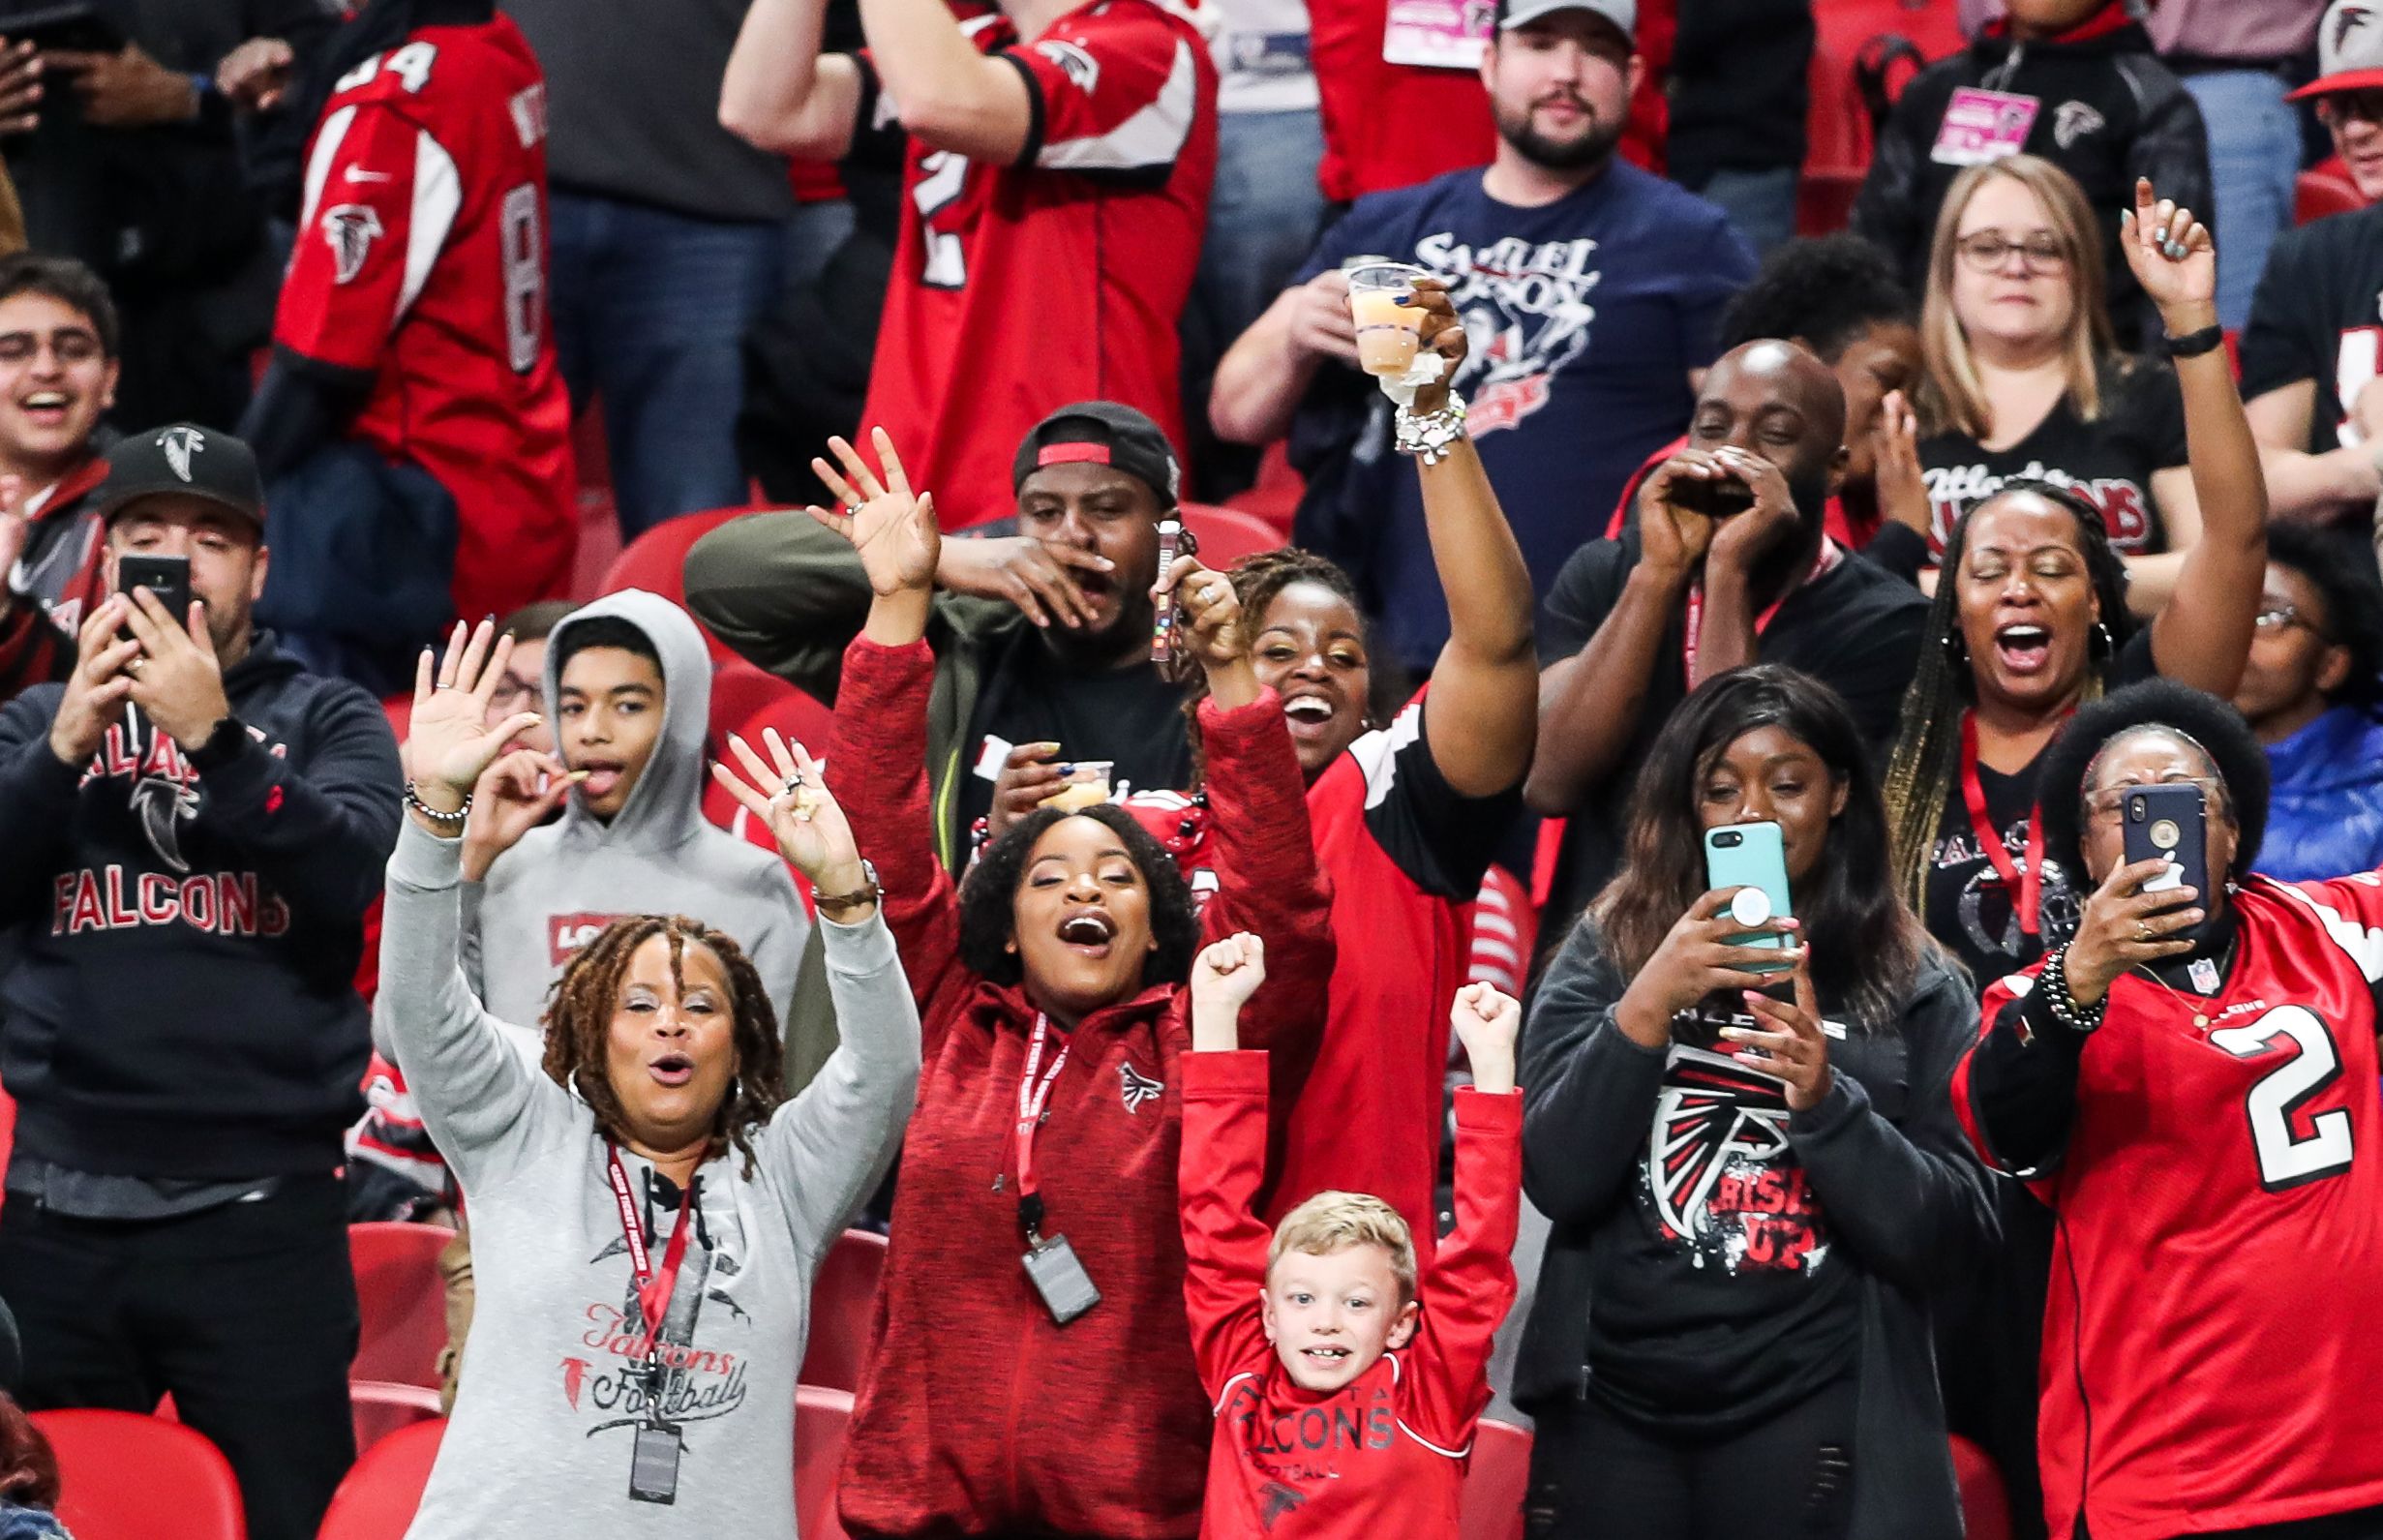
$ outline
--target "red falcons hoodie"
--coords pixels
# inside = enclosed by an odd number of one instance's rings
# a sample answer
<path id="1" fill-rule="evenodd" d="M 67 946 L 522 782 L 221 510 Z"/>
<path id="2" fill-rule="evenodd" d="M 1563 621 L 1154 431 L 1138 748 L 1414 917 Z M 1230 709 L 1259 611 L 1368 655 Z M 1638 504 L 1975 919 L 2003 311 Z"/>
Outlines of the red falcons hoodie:
<path id="1" fill-rule="evenodd" d="M 1460 1089 L 1456 1094 L 1456 1228 L 1440 1245 L 1420 1289 L 1422 1312 L 1414 1337 L 1334 1394 L 1305 1391 L 1292 1381 L 1265 1334 L 1259 1301 L 1272 1236 L 1253 1215 L 1266 1150 L 1266 1054 L 1193 1053 L 1186 1063 L 1181 1220 L 1190 1262 L 1188 1299 L 1200 1375 L 1216 1408 L 1202 1540 L 1454 1540 L 1475 1426 L 1491 1396 L 1486 1373 L 1493 1336 L 1517 1293 L 1511 1259 L 1520 1210 L 1522 1097 Z"/>
<path id="2" fill-rule="evenodd" d="M 1057 1327 L 1024 1276 L 1011 1141 L 1035 1011 L 1018 988 L 991 985 L 959 961 L 959 900 L 936 852 L 925 768 L 933 654 L 924 642 L 890 649 L 860 638 L 847 650 L 828 761 L 830 781 L 885 890 L 883 907 L 921 1010 L 924 1067 L 906 1139 L 871 1361 L 860 1384 L 838 1495 L 845 1528 L 861 1536 L 1016 1532 L 1126 1540 L 1187 1540 L 1198 1530 L 1208 1417 L 1192 1356 L 1176 1194 L 1189 995 L 1179 984 L 1159 983 L 1076 1024 L 1035 1147 L 1047 1234 L 1066 1235 L 1102 1296 L 1087 1315 Z M 1316 865 L 1300 768 L 1275 693 L 1234 711 L 1202 703 L 1212 830 L 1224 880 L 1203 913 L 1207 936 L 1252 930 L 1267 945 L 1269 980 L 1250 1008 L 1287 1078 L 1313 1059 L 1333 961 L 1328 891 Z"/>

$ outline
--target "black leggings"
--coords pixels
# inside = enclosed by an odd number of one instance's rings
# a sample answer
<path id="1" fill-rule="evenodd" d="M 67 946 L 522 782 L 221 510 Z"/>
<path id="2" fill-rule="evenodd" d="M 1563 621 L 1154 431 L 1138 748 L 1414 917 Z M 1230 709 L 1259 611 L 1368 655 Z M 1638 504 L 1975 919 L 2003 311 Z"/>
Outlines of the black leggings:
<path id="1" fill-rule="evenodd" d="M 1843 1540 L 1850 1521 L 1855 1385 L 1849 1376 L 1754 1428 L 1729 1438 L 1678 1439 L 1652 1437 L 1588 1400 L 1537 1417 L 1530 1475 L 1528 1540 Z"/>

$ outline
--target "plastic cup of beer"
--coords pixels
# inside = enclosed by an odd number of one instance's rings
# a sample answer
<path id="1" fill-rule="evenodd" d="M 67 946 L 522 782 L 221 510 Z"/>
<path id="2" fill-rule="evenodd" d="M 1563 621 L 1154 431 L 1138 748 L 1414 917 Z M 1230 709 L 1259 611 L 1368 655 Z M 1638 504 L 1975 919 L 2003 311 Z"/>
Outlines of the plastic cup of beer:
<path id="1" fill-rule="evenodd" d="M 1112 761 L 1077 761 L 1066 767 L 1061 788 L 1044 800 L 1043 805 L 1073 812 L 1110 800 Z"/>
<path id="2" fill-rule="evenodd" d="M 1411 294 L 1414 280 L 1431 276 L 1425 269 L 1403 263 L 1381 262 L 1354 266 L 1348 270 L 1349 300 L 1362 368 L 1371 375 L 1388 377 L 1403 377 L 1413 365 L 1419 347 L 1423 311 L 1399 302 Z"/>

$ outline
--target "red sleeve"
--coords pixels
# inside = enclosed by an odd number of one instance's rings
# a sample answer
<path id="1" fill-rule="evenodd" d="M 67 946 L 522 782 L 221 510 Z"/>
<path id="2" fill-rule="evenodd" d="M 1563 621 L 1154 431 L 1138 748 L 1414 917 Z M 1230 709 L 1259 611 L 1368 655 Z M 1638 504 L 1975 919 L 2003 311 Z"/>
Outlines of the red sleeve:
<path id="1" fill-rule="evenodd" d="M 1267 1141 L 1267 1062 L 1263 1052 L 1193 1052 L 1183 1055 L 1183 1126 L 1179 1164 L 1180 1219 L 1187 1258 L 1186 1298 L 1197 1369 L 1212 1404 L 1221 1402 L 1225 1385 L 1238 1374 L 1261 1366 L 1272 1350 L 1264 1333 L 1260 1302 L 1272 1236 L 1253 1211 L 1263 1175 Z"/>
<path id="2" fill-rule="evenodd" d="M 0 704 L 11 699 L 32 685 L 63 679 L 75 664 L 76 639 L 68 638 L 51 623 L 38 599 L 17 595 L 5 616 L 0 618 Z"/>
<path id="3" fill-rule="evenodd" d="M 1187 30 L 1142 0 L 1128 0 L 1002 53 L 1025 75 L 1034 106 L 1034 123 L 1020 162 L 1049 169 L 1163 179 L 1186 144 L 1200 111 L 1214 111 L 1214 84 L 1203 76 L 1198 49 Z"/>
<path id="4" fill-rule="evenodd" d="M 455 163 L 429 134 L 385 103 L 366 102 L 342 106 L 325 117 L 310 149 L 305 211 L 281 296 L 275 330 L 276 343 L 318 363 L 359 372 L 376 369 L 385 340 L 407 311 L 453 229 L 463 192 Z"/>
<path id="5" fill-rule="evenodd" d="M 1423 1309 L 1412 1363 L 1416 1374 L 1403 1412 L 1413 1433 L 1451 1453 L 1463 1452 L 1492 1395 L 1486 1373 L 1494 1336 L 1517 1296 L 1517 1278 L 1511 1261 L 1519 1225 L 1522 1171 L 1521 1137 L 1523 1100 L 1520 1090 L 1497 1096 L 1463 1086 L 1455 1092 L 1455 1228 L 1440 1243 L 1421 1290 Z"/>
<path id="6" fill-rule="evenodd" d="M 961 975 L 958 957 L 958 906 L 952 882 L 936 856 L 927 776 L 927 713 L 935 668 L 934 652 L 923 640 L 902 648 L 883 648 L 862 636 L 847 647 L 824 768 L 829 789 L 846 814 L 861 854 L 875 865 L 883 891 L 881 907 L 921 1012 L 928 1059 L 939 1049 L 934 1036 L 946 1016 L 928 1008 L 939 990 Z"/>

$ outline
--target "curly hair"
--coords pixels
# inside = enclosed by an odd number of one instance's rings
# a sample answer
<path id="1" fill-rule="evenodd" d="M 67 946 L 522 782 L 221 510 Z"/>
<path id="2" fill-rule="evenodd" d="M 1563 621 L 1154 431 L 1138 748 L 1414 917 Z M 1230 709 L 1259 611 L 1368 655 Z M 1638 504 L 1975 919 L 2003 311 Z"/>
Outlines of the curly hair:
<path id="1" fill-rule="evenodd" d="M 544 1072 L 557 1083 L 575 1093 L 592 1109 L 599 1131 L 618 1143 L 628 1137 L 624 1112 L 608 1074 L 609 1036 L 621 985 L 636 949 L 656 935 L 668 938 L 673 977 L 681 979 L 686 949 L 692 944 L 709 948 L 720 961 L 733 996 L 733 1040 L 739 1071 L 714 1117 L 709 1159 L 733 1144 L 743 1156 L 745 1176 L 751 1177 L 756 1160 L 751 1132 L 765 1124 L 784 1099 L 780 1090 L 783 1049 L 773 1007 L 756 969 L 732 937 L 685 916 L 642 915 L 618 918 L 574 954 L 552 988 L 542 1020 L 545 1031 Z"/>
<path id="2" fill-rule="evenodd" d="M 1035 845 L 1045 831 L 1067 817 L 1090 818 L 1116 833 L 1149 891 L 1150 926 L 1159 944 L 1144 964 L 1142 987 L 1157 982 L 1184 985 L 1200 944 L 1200 926 L 1190 887 L 1165 848 L 1121 805 L 1106 802 L 1076 810 L 1038 807 L 988 844 L 962 883 L 959 897 L 959 952 L 965 967 L 992 983 L 1012 987 L 1023 981 L 1022 955 L 1007 947 L 1014 934 L 1014 901 Z"/>
<path id="3" fill-rule="evenodd" d="M 1622 973 L 1635 976 L 1707 886 L 1699 790 L 1730 745 L 1752 731 L 1776 726 L 1813 750 L 1846 791 L 1844 810 L 1833 818 L 1815 869 L 1797 886 L 1793 908 L 1809 940 L 1812 981 L 1822 996 L 1844 1004 L 1863 1025 L 1893 1020 L 1934 944 L 1887 880 L 1889 849 L 1884 808 L 1866 746 L 1845 704 L 1826 684 L 1780 664 L 1757 664 L 1722 672 L 1694 690 L 1662 727 L 1637 778 L 1626 830 L 1623 866 L 1588 911 Z"/>
<path id="4" fill-rule="evenodd" d="M 1975 679 L 1960 631 L 1957 578 L 1971 526 L 1978 515 L 2015 495 L 2033 492 L 2067 511 L 2077 522 L 2079 542 L 2111 645 L 2098 666 L 2105 669 L 2134 631 L 2126 601 L 2127 574 L 2097 509 L 2072 488 L 2035 479 L 2011 480 L 1961 516 L 1946 544 L 1916 670 L 1903 699 L 1897 734 L 1885 783 L 1894 885 L 1923 921 L 1930 855 L 1944 809 L 1952 795 L 1959 765 L 1962 715 L 1975 699 Z M 2097 667 L 2084 680 L 2082 699 L 2099 696 L 2105 683 Z"/>
<path id="5" fill-rule="evenodd" d="M 2084 790 L 2094 766 L 2116 740 L 2138 730 L 2166 728 L 2187 736 L 2207 753 L 2221 783 L 2237 830 L 2233 872 L 2247 872 L 2257 856 L 2267 821 L 2271 780 L 2268 756 L 2239 713 L 2227 703 L 2176 681 L 2155 679 L 2123 688 L 2078 710 L 2045 753 L 2036 782 L 2046 859 L 2075 875 L 2081 893 L 2090 890 L 2081 854 Z"/>
<path id="6" fill-rule="evenodd" d="M 1800 339 L 1832 367 L 1850 345 L 1876 325 L 1915 323 L 1917 308 L 1899 277 L 1894 263 L 1873 243 L 1850 232 L 1789 241 L 1771 252 L 1748 285 L 1729 303 L 1720 324 L 1719 353 L 1759 338 Z"/>
<path id="7" fill-rule="evenodd" d="M 2347 651 L 2350 665 L 2342 684 L 2327 697 L 2328 705 L 2350 705 L 2374 714 L 2383 704 L 2383 581 L 2379 583 L 2373 554 L 2365 542 L 2338 531 L 2277 521 L 2268 527 L 2267 553 L 2269 561 L 2299 574 L 2319 592 L 2325 611 L 2321 639 Z"/>
<path id="8" fill-rule="evenodd" d="M 1302 548 L 1284 547 L 1243 557 L 1226 571 L 1242 612 L 1252 632 L 1271 604 L 1288 588 L 1299 583 L 1317 584 L 1347 603 L 1360 619 L 1371 683 L 1366 704 L 1368 727 L 1391 721 L 1410 692 L 1402 670 L 1374 648 L 1375 628 L 1347 571 L 1327 558 Z M 1186 653 L 1178 652 L 1174 675 L 1186 688 L 1185 716 L 1198 772 L 1204 777 L 1203 746 L 1197 716 L 1198 704 L 1209 695 L 1205 673 Z"/>

